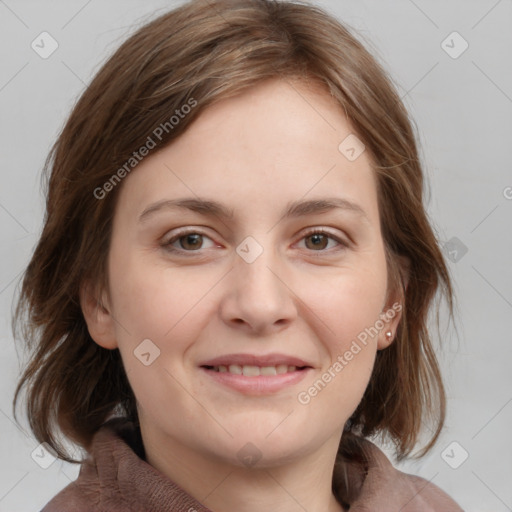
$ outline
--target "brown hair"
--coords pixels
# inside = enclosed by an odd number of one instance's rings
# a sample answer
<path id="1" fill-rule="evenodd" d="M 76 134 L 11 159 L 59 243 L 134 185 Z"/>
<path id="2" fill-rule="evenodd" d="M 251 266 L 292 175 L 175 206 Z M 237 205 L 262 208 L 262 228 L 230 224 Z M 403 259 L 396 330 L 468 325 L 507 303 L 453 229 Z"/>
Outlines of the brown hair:
<path id="1" fill-rule="evenodd" d="M 99 200 L 97 193 L 146 141 L 151 133 L 184 105 L 198 102 L 194 108 L 156 141 L 159 149 L 183 133 L 207 106 L 245 90 L 261 80 L 273 78 L 317 81 L 338 101 L 372 157 L 377 180 L 380 215 L 390 278 L 390 290 L 399 290 L 404 308 L 394 343 L 377 353 L 374 370 L 362 401 L 348 423 L 339 449 L 348 456 L 352 452 L 353 434 L 368 436 L 375 434 L 389 435 L 394 441 L 399 458 L 409 454 L 417 442 L 424 417 L 434 418 L 434 431 L 422 455 L 432 447 L 441 430 L 445 415 L 445 396 L 439 368 L 426 323 L 437 290 L 443 291 L 453 317 L 452 288 L 449 273 L 423 206 L 424 179 L 411 122 L 400 99 L 383 69 L 343 25 L 320 8 L 298 2 L 267 0 L 194 0 L 149 22 L 126 40 L 103 66 L 80 97 L 46 160 L 47 198 L 44 229 L 25 274 L 13 322 L 15 337 L 20 325 L 31 356 L 17 387 L 14 399 L 14 410 L 22 388 L 27 388 L 27 410 L 30 427 L 39 441 L 49 443 L 62 459 L 73 462 L 55 435 L 61 434 L 87 449 L 93 435 L 115 411 L 137 421 L 135 398 L 126 377 L 119 351 L 101 348 L 90 336 L 80 307 L 79 292 L 83 282 L 91 278 L 100 286 L 107 286 L 107 261 L 114 209 L 120 186 L 114 187 Z M 410 261 L 407 289 L 400 273 L 400 257 Z"/>

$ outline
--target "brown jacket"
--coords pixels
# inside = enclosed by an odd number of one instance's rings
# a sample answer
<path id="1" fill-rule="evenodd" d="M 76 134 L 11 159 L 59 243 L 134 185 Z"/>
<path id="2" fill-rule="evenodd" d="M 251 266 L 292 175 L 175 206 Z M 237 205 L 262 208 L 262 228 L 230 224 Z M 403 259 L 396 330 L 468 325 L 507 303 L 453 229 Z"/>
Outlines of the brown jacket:
<path id="1" fill-rule="evenodd" d="M 88 460 L 83 463 L 78 478 L 59 493 L 43 508 L 42 512 L 82 512 L 103 511 L 108 512 L 211 512 L 161 473 L 144 461 L 144 450 L 139 430 L 126 420 L 112 420 L 98 431 L 93 440 Z M 364 441 L 367 467 L 363 472 L 360 465 L 343 465 L 347 470 L 342 472 L 340 464 L 334 467 L 333 488 L 347 482 L 357 487 L 357 497 L 350 503 L 349 512 L 462 512 L 461 508 L 439 488 L 425 479 L 404 473 L 394 468 L 383 452 L 370 441 Z"/>

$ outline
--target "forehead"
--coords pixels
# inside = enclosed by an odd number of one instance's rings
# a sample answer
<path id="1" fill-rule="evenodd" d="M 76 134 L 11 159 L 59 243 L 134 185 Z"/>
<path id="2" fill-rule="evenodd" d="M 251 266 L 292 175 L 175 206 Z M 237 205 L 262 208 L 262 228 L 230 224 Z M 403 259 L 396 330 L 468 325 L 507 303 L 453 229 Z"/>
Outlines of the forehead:
<path id="1" fill-rule="evenodd" d="M 229 204 L 232 209 L 246 211 L 248 215 L 259 211 L 260 215 L 271 206 L 288 203 L 300 198 L 313 199 L 328 195 L 363 201 L 370 213 L 375 210 L 376 200 L 375 179 L 369 157 L 365 151 L 356 159 L 351 162 L 340 149 L 340 143 L 355 134 L 341 107 L 327 92 L 316 84 L 282 80 L 270 80 L 261 83 L 236 96 L 222 100 L 206 108 L 179 138 L 156 153 L 145 158 L 127 178 L 119 201 L 142 212 L 149 202 L 191 196 L 212 197 Z"/>

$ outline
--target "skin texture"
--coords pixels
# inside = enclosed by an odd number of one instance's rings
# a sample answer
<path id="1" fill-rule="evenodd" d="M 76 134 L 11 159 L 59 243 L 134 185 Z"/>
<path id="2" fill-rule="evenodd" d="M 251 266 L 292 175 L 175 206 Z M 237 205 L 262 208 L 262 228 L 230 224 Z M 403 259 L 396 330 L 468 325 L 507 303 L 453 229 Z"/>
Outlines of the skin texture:
<path id="1" fill-rule="evenodd" d="M 385 331 L 396 332 L 400 312 L 383 326 L 307 405 L 296 398 L 324 374 L 364 329 L 373 326 L 397 299 L 386 295 L 388 283 L 384 247 L 380 228 L 375 178 L 367 152 L 350 162 L 337 148 L 352 131 L 341 107 L 321 88 L 301 82 L 268 80 L 233 98 L 226 99 L 206 109 L 181 137 L 168 146 L 146 157 L 123 181 L 115 214 L 109 258 L 109 290 L 95 290 L 103 306 L 98 307 L 91 294 L 82 293 L 82 305 L 92 338 L 102 347 L 120 350 L 128 377 L 137 399 L 142 433 L 148 462 L 214 511 L 342 511 L 331 492 L 332 469 L 344 424 L 360 402 L 372 372 L 376 351 L 388 347 Z M 276 352 L 302 358 L 312 367 L 302 381 L 271 394 L 246 395 L 220 384 L 199 367 L 204 360 L 231 353 L 267 354 Z M 141 213 L 156 201 L 197 196 L 218 201 L 234 211 L 231 220 L 181 209 L 162 209 L 139 220 Z M 347 209 L 311 214 L 297 218 L 282 218 L 288 202 L 330 197 L 345 198 L 363 208 L 365 217 Z M 150 339 L 161 353 L 149 366 L 144 365 L 133 353 L 144 339 Z M 237 253 L 237 248 L 250 235 L 264 251 L 250 264 Z M 333 238 L 316 239 L 306 229 L 327 227 Z M 182 227 L 205 235 L 201 238 L 173 238 Z M 251 450 L 261 458 L 251 467 L 240 456 Z M 181 253 L 169 252 L 166 242 Z"/>

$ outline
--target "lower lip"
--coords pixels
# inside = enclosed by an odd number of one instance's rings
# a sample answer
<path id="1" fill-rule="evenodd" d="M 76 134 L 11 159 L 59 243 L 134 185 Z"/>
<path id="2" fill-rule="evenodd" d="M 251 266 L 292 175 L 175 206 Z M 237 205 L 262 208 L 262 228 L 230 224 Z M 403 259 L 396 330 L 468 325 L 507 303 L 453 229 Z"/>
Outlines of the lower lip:
<path id="1" fill-rule="evenodd" d="M 224 372 L 219 372 L 201 367 L 200 369 L 215 381 L 225 386 L 245 394 L 254 395 L 262 395 L 275 393 L 283 389 L 294 385 L 302 381 L 313 368 L 308 368 L 288 373 L 268 376 L 252 376 L 252 377 Z"/>

